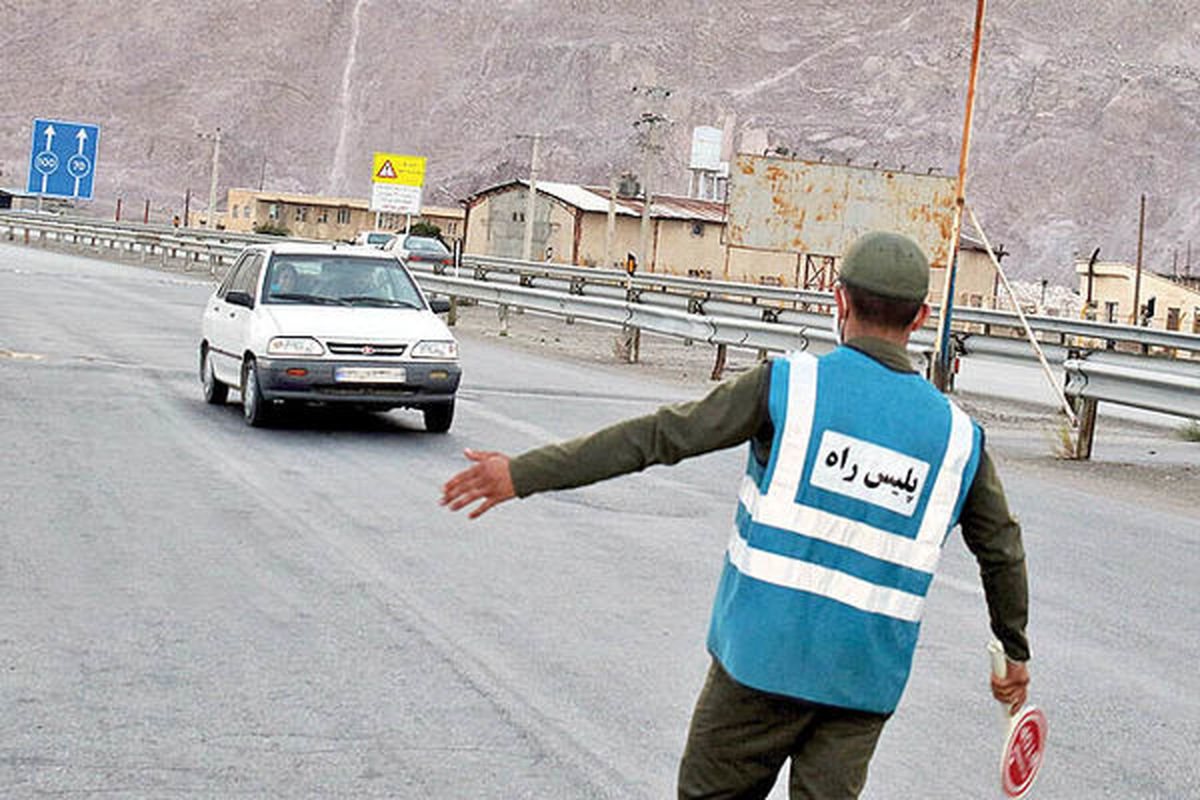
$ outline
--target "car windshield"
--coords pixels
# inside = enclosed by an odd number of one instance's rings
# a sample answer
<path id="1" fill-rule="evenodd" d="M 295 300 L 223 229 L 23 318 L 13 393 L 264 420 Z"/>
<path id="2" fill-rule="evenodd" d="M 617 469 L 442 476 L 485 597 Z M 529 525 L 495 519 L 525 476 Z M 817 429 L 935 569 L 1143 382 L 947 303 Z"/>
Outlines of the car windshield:
<path id="1" fill-rule="evenodd" d="M 267 303 L 362 305 L 417 308 L 424 307 L 417 288 L 405 270 L 395 260 L 326 254 L 275 254 L 271 260 L 263 289 L 263 301 Z"/>
<path id="2" fill-rule="evenodd" d="M 411 251 L 416 251 L 424 253 L 433 253 L 441 255 L 449 255 L 450 251 L 443 243 L 434 238 L 410 236 L 405 241 L 405 248 Z"/>

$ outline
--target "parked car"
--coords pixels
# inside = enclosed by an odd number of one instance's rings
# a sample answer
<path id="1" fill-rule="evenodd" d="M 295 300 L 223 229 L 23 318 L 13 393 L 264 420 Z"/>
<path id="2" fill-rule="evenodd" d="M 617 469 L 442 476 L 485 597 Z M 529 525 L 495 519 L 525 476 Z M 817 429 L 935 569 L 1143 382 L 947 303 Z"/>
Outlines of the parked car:
<path id="1" fill-rule="evenodd" d="M 200 377 L 206 402 L 224 404 L 230 387 L 240 392 L 245 420 L 254 427 L 268 424 L 282 402 L 342 404 L 381 410 L 399 407 L 422 409 L 427 430 L 445 433 L 451 426 L 461 373 L 456 341 L 436 314 L 450 310 L 448 299 L 428 300 L 403 264 L 387 253 L 351 246 L 283 243 L 252 245 L 243 252 L 205 306 L 199 350 Z"/>
<path id="2" fill-rule="evenodd" d="M 371 230 L 369 231 L 360 231 L 355 238 L 354 244 L 364 246 L 368 246 L 382 249 L 393 240 L 397 238 L 396 234 L 385 231 Z"/>
<path id="3" fill-rule="evenodd" d="M 397 236 L 392 240 L 384 245 L 382 249 L 407 262 L 429 262 L 447 265 L 451 264 L 453 260 L 453 255 L 447 246 L 435 237 L 411 235 L 405 236 Z"/>

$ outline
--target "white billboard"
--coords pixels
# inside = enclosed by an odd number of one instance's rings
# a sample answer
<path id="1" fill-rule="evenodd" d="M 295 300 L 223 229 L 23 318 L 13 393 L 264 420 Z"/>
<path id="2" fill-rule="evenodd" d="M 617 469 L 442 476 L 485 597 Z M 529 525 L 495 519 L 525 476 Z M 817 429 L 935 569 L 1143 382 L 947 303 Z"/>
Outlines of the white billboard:
<path id="1" fill-rule="evenodd" d="M 697 126 L 693 131 L 691 153 L 689 169 L 714 172 L 718 171 L 721 161 L 721 149 L 723 137 L 723 133 L 721 129 L 709 126 Z"/>

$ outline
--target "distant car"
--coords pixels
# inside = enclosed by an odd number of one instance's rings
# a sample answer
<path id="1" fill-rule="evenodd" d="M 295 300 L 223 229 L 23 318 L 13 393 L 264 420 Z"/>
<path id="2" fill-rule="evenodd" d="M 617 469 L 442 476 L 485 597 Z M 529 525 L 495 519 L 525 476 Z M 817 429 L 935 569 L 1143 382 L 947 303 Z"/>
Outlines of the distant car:
<path id="1" fill-rule="evenodd" d="M 244 250 L 205 306 L 199 350 L 200 377 L 206 402 L 224 404 L 230 387 L 240 391 L 245 421 L 254 427 L 268 424 L 282 402 L 313 402 L 350 405 L 379 410 L 401 407 L 422 409 L 427 431 L 446 432 L 451 426 L 461 374 L 456 341 L 436 314 L 450 310 L 446 299 L 428 301 L 403 264 L 387 253 L 350 246 L 283 243 L 254 245 Z"/>
<path id="2" fill-rule="evenodd" d="M 406 236 L 397 236 L 391 241 L 384 245 L 382 249 L 407 262 L 429 262 L 447 265 L 451 264 L 453 260 L 453 255 L 447 246 L 437 238 L 425 236 L 410 235 Z"/>
<path id="3" fill-rule="evenodd" d="M 384 231 L 360 231 L 354 240 L 354 244 L 373 247 L 382 249 L 390 242 L 396 238 L 396 234 Z"/>

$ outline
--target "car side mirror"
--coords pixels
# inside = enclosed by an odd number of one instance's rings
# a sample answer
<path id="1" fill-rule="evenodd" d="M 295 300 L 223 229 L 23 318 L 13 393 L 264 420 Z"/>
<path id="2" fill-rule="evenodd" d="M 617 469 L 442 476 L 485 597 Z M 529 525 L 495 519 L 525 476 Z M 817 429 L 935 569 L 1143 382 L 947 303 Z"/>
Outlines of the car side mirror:
<path id="1" fill-rule="evenodd" d="M 253 300 L 250 294 L 243 291 L 229 291 L 226 295 L 225 299 L 228 303 L 249 308 L 253 308 Z"/>
<path id="2" fill-rule="evenodd" d="M 430 309 L 435 313 L 440 314 L 449 312 L 451 308 L 451 304 L 449 298 L 438 297 L 430 300 Z"/>

